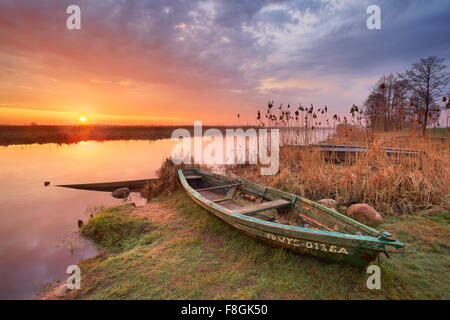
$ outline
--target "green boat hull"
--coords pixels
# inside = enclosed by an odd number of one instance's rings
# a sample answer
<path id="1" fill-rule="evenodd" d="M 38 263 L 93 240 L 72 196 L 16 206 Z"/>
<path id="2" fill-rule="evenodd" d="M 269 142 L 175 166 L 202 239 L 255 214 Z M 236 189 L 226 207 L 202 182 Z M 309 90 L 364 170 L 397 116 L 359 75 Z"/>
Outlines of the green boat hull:
<path id="1" fill-rule="evenodd" d="M 296 213 L 312 213 L 312 208 L 330 216 L 335 220 L 340 219 L 351 228 L 361 230 L 365 235 L 351 234 L 313 229 L 267 221 L 245 215 L 226 208 L 205 197 L 188 184 L 183 170 L 178 171 L 181 183 L 191 199 L 212 214 L 247 235 L 274 247 L 284 248 L 300 254 L 306 254 L 333 262 L 339 262 L 359 266 L 365 266 L 372 261 L 382 252 L 401 252 L 405 249 L 403 244 L 390 238 L 386 238 L 387 233 L 377 231 L 335 211 L 319 204 L 295 195 L 266 187 L 262 187 L 245 180 L 237 180 L 254 188 L 259 187 L 284 197 L 292 199 L 293 204 L 291 210 Z M 194 170 L 198 174 L 208 174 L 220 179 L 220 176 L 201 170 Z M 221 177 L 226 181 L 227 177 Z"/>

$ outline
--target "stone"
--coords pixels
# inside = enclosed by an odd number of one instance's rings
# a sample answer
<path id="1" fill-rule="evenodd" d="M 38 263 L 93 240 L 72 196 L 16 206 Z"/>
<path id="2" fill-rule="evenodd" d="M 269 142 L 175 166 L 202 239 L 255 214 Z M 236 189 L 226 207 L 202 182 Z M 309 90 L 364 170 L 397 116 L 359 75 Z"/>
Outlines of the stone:
<path id="1" fill-rule="evenodd" d="M 55 296 L 59 298 L 61 298 L 65 297 L 68 291 L 68 288 L 66 283 L 64 283 L 55 288 L 54 293 Z"/>
<path id="2" fill-rule="evenodd" d="M 379 223 L 383 222 L 384 220 L 382 216 L 372 207 L 366 204 L 360 203 L 356 204 L 354 204 L 348 207 L 347 210 L 347 215 L 352 218 L 360 222 L 368 224 Z"/>
<path id="3" fill-rule="evenodd" d="M 325 206 L 330 208 L 335 209 L 337 208 L 337 202 L 335 200 L 331 199 L 321 199 L 323 200 L 319 200 L 318 203 Z"/>
<path id="4" fill-rule="evenodd" d="M 129 195 L 131 191 L 130 190 L 128 187 L 121 187 L 123 188 L 119 188 L 113 191 L 111 194 L 114 198 L 123 199 L 127 198 Z"/>

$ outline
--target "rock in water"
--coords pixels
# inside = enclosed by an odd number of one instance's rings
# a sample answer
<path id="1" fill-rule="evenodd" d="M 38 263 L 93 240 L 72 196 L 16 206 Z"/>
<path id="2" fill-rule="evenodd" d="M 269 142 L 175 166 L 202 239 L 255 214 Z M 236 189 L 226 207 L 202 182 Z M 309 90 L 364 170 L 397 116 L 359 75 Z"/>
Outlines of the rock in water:
<path id="1" fill-rule="evenodd" d="M 331 199 L 321 199 L 323 200 L 319 200 L 318 203 L 333 209 L 337 209 L 337 202 L 335 200 Z"/>
<path id="2" fill-rule="evenodd" d="M 127 198 L 129 195 L 131 191 L 130 190 L 128 187 L 121 187 L 123 188 L 119 188 L 113 191 L 111 194 L 114 198 L 123 199 Z"/>
<path id="3" fill-rule="evenodd" d="M 68 289 L 67 284 L 64 283 L 57 287 L 56 288 L 54 291 L 54 295 L 59 298 L 61 298 L 65 297 L 68 291 Z"/>
<path id="4" fill-rule="evenodd" d="M 352 218 L 360 222 L 369 224 L 376 223 L 380 223 L 384 221 L 383 217 L 372 207 L 366 204 L 358 203 L 360 204 L 354 204 L 348 207 L 347 211 L 347 215 Z"/>

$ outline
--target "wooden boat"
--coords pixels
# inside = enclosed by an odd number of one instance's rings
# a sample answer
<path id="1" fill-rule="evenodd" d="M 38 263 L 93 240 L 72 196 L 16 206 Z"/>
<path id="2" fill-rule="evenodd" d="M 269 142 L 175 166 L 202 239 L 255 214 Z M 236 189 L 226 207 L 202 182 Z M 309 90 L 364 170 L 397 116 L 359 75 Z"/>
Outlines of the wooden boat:
<path id="1" fill-rule="evenodd" d="M 307 254 L 333 261 L 360 266 L 365 266 L 382 252 L 403 252 L 404 244 L 395 240 L 392 234 L 378 231 L 354 220 L 334 210 L 299 196 L 253 183 L 242 179 L 233 179 L 198 169 L 179 169 L 178 173 L 180 181 L 190 198 L 211 213 L 249 236 L 261 240 L 270 245 L 289 249 L 298 253 Z"/>
<path id="2" fill-rule="evenodd" d="M 320 151 L 324 156 L 326 160 L 337 162 L 354 161 L 361 155 L 365 153 L 370 149 L 368 146 L 346 145 L 322 144 L 316 144 L 312 145 L 305 146 L 303 147 Z M 415 150 L 403 149 L 387 147 L 383 149 L 387 157 L 394 160 L 400 160 L 409 157 L 415 157 L 419 156 L 422 152 Z"/>
<path id="3" fill-rule="evenodd" d="M 114 182 L 92 183 L 82 184 L 56 185 L 59 187 L 71 188 L 75 189 L 96 191 L 112 192 L 120 188 L 126 187 L 133 191 L 137 192 L 142 190 L 146 183 L 151 183 L 156 181 L 158 179 L 145 179 L 141 180 L 121 181 Z"/>

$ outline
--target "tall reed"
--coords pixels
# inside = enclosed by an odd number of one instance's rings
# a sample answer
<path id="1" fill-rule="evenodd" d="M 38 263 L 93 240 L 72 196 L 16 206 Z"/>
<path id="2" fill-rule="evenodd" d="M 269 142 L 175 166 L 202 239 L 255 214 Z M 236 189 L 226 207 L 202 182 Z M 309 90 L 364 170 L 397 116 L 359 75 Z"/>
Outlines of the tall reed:
<path id="1" fill-rule="evenodd" d="M 408 139 L 396 139 L 399 134 L 381 134 L 375 136 L 372 144 L 367 152 L 360 155 L 355 160 L 337 164 L 326 160 L 323 154 L 316 149 L 291 146 L 280 148 L 280 172 L 273 176 L 261 176 L 258 166 L 234 166 L 231 171 L 238 176 L 315 200 L 326 198 L 333 198 L 340 203 L 361 202 L 370 204 L 385 214 L 412 214 L 428 209 L 449 209 L 450 175 L 450 149 L 448 143 L 441 143 L 425 138 L 418 139 L 415 135 L 408 136 Z M 402 146 L 421 151 L 420 155 L 413 157 L 402 157 L 398 159 L 389 159 L 384 148 L 388 146 Z M 336 133 L 335 140 L 349 142 L 349 138 L 342 131 Z"/>

